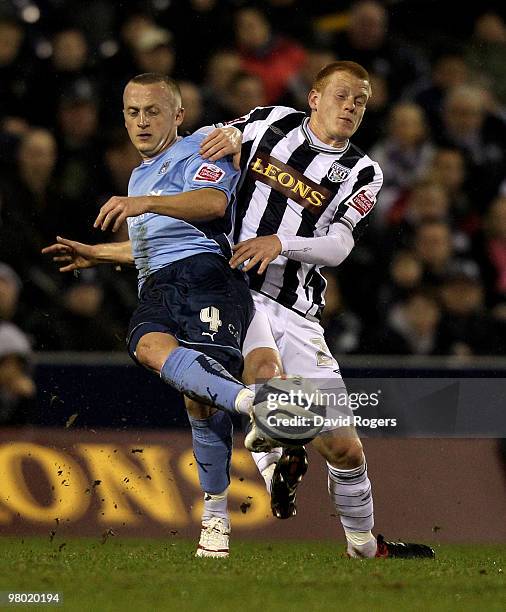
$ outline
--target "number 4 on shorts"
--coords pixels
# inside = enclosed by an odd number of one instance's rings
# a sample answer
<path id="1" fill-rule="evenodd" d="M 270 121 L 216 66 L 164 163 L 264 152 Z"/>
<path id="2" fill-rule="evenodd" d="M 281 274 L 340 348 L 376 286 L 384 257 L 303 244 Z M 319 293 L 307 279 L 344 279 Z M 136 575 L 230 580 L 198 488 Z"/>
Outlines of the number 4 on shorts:
<path id="1" fill-rule="evenodd" d="M 220 314 L 219 309 L 213 306 L 209 306 L 211 307 L 203 308 L 200 312 L 200 320 L 204 323 L 209 323 L 210 331 L 214 332 L 218 332 L 220 326 L 222 325 L 222 321 L 220 319 Z"/>

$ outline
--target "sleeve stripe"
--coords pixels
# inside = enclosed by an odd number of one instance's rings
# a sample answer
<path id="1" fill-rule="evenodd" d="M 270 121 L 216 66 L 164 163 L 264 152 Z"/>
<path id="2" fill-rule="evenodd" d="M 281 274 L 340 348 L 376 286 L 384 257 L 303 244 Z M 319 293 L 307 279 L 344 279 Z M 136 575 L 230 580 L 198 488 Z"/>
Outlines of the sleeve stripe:
<path id="1" fill-rule="evenodd" d="M 353 231 L 354 228 L 350 221 L 344 217 L 342 217 L 338 219 L 334 222 L 340 223 L 344 225 L 350 229 L 350 231 Z"/>

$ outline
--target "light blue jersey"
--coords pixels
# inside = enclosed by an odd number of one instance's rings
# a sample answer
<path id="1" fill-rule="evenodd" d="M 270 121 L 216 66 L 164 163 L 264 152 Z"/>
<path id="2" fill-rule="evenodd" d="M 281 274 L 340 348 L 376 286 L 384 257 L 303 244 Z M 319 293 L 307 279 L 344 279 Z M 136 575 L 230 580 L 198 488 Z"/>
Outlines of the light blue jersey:
<path id="1" fill-rule="evenodd" d="M 234 169 L 231 158 L 225 158 L 214 163 L 202 159 L 198 152 L 205 134 L 200 133 L 183 138 L 154 158 L 146 160 L 132 172 L 128 189 L 128 196 L 155 195 L 172 195 L 205 188 L 219 189 L 226 194 L 229 204 L 226 215 L 222 218 L 207 222 L 189 222 L 158 214 L 148 213 L 128 218 L 128 228 L 134 260 L 138 271 L 139 289 L 146 278 L 154 272 L 175 261 L 200 253 L 212 253 L 225 255 L 224 244 L 228 248 L 234 220 L 234 195 L 240 172 Z"/>

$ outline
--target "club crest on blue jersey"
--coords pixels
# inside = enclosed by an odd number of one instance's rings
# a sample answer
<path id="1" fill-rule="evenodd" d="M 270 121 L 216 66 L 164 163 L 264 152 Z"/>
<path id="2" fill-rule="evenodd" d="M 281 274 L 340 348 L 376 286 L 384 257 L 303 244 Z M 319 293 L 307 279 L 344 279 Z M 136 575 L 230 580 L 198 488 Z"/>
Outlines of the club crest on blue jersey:
<path id="1" fill-rule="evenodd" d="M 170 160 L 168 160 L 163 163 L 158 173 L 160 175 L 164 174 L 166 173 L 170 163 Z"/>
<path id="2" fill-rule="evenodd" d="M 335 183 L 342 182 L 347 179 L 351 171 L 350 169 L 340 164 L 336 161 L 334 161 L 328 171 L 327 176 L 330 181 Z"/>

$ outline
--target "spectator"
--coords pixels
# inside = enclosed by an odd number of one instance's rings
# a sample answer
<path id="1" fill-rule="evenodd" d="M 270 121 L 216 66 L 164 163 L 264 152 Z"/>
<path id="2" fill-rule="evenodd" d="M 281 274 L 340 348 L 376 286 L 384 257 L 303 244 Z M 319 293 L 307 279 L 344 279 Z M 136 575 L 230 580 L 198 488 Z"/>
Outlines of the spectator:
<path id="1" fill-rule="evenodd" d="M 109 133 L 105 143 L 104 170 L 104 176 L 102 180 L 102 193 L 99 201 L 104 203 L 113 195 L 125 195 L 128 191 L 128 184 L 132 170 L 140 164 L 141 159 L 137 151 L 133 146 L 124 129 L 113 130 Z"/>
<path id="2" fill-rule="evenodd" d="M 325 338 L 332 354 L 336 355 L 343 354 L 348 354 L 356 352 L 359 346 L 362 327 L 360 320 L 355 314 L 344 305 L 338 282 L 335 275 L 328 271 L 323 274 L 327 282 L 327 287 L 325 297 L 325 306 L 321 323 L 325 331 Z"/>
<path id="3" fill-rule="evenodd" d="M 0 425 L 20 424 L 29 421 L 34 405 L 35 385 L 30 372 L 31 349 L 29 339 L 12 321 L 18 309 L 18 299 L 22 285 L 19 277 L 11 267 L 0 261 Z"/>
<path id="4" fill-rule="evenodd" d="M 24 308 L 24 327 L 33 339 L 34 349 L 54 351 L 60 350 L 75 351 L 95 350 L 100 351 L 123 350 L 125 334 L 125 317 L 113 317 L 117 306 L 115 302 L 108 303 L 106 296 L 119 296 L 128 300 L 129 295 L 121 295 L 121 287 L 115 286 L 111 277 L 113 271 L 105 271 L 99 274 L 92 270 L 85 270 L 79 276 L 65 279 L 57 279 L 48 288 L 44 300 L 37 298 L 37 307 Z"/>
<path id="5" fill-rule="evenodd" d="M 33 68 L 37 62 L 32 60 L 32 66 L 23 56 L 23 44 L 25 36 L 25 32 L 22 25 L 13 19 L 5 17 L 0 17 L 0 118 L 5 122 L 6 118 L 26 119 L 30 106 L 27 94 L 28 86 L 33 75 Z"/>
<path id="6" fill-rule="evenodd" d="M 128 185 L 131 173 L 134 168 L 140 164 L 140 156 L 122 127 L 111 131 L 107 136 L 105 143 L 104 161 L 100 181 L 100 194 L 98 198 L 98 204 L 101 205 L 114 195 L 126 195 L 128 192 Z M 120 241 L 128 240 L 126 222 L 114 236 L 114 240 Z"/>
<path id="7" fill-rule="evenodd" d="M 424 289 L 416 289 L 401 302 L 392 308 L 388 314 L 386 324 L 379 327 L 376 332 L 364 341 L 363 352 L 369 353 L 395 355 L 434 355 L 439 353 L 438 338 L 438 329 L 441 312 L 437 300 L 431 292 Z"/>
<path id="8" fill-rule="evenodd" d="M 241 62 L 239 54 L 235 50 L 223 49 L 217 51 L 211 55 L 207 66 L 205 82 L 203 87 L 205 124 L 210 124 L 223 121 L 228 115 L 229 84 L 234 76 L 241 71 Z"/>
<path id="9" fill-rule="evenodd" d="M 31 349 L 29 341 L 25 334 L 14 324 L 4 321 L 0 321 L 0 425 L 21 425 L 30 422 L 35 405 L 36 386 L 31 374 Z"/>
<path id="10" fill-rule="evenodd" d="M 436 148 L 427 173 L 430 178 L 441 185 L 446 192 L 449 200 L 449 208 L 451 216 L 457 227 L 470 237 L 477 231 L 480 224 L 480 211 L 476 209 L 474 203 L 468 194 L 468 176 L 465 156 L 459 148 L 442 146 Z"/>
<path id="11" fill-rule="evenodd" d="M 198 86 L 189 81 L 179 81 L 179 85 L 182 97 L 182 103 L 185 110 L 184 119 L 180 127 L 180 131 L 183 135 L 186 132 L 191 133 L 203 125 L 204 121 L 203 114 L 204 112 L 202 94 Z"/>
<path id="12" fill-rule="evenodd" d="M 37 100 L 37 104 L 32 104 L 29 118 L 32 123 L 50 128 L 54 126 L 54 118 L 58 111 L 61 93 L 65 91 L 78 90 L 85 90 L 99 92 L 98 82 L 95 77 L 91 63 L 88 44 L 84 34 L 81 30 L 73 27 L 65 27 L 54 34 L 52 38 L 52 56 L 42 65 L 41 69 L 33 80 L 30 89 L 31 98 Z"/>
<path id="13" fill-rule="evenodd" d="M 312 20 L 308 18 L 308 9 L 312 17 L 319 7 L 315 6 L 310 0 L 266 0 L 265 4 L 265 9 L 272 23 L 278 24 L 282 24 L 283 32 L 295 40 L 308 40 L 311 35 Z"/>
<path id="14" fill-rule="evenodd" d="M 388 312 L 394 304 L 404 301 L 408 295 L 421 286 L 423 271 L 421 263 L 414 253 L 409 250 L 398 250 L 394 254 L 388 269 L 388 278 L 381 288 L 379 293 L 378 306 L 381 311 L 384 318 L 386 318 Z"/>
<path id="15" fill-rule="evenodd" d="M 99 310 L 94 311 L 91 317 L 100 338 L 94 338 L 89 325 L 87 334 L 84 322 L 90 323 L 81 312 L 73 313 L 73 308 L 91 303 L 90 294 L 95 292 L 94 303 L 102 304 L 102 291 L 101 287 L 81 292 L 74 290 L 71 295 L 77 294 L 82 300 L 75 298 L 66 302 L 65 280 L 55 269 L 51 262 L 41 257 L 40 250 L 49 241 L 54 239 L 55 227 L 65 225 L 68 232 L 73 226 L 81 235 L 87 231 L 90 223 L 84 224 L 71 204 L 60 196 L 53 179 L 56 157 L 56 143 L 51 134 L 44 129 L 34 129 L 29 132 L 21 143 L 18 156 L 18 174 L 9 182 L 5 182 L 3 190 L 2 225 L 0 229 L 0 256 L 19 272 L 23 280 L 19 319 L 24 322 L 23 328 L 33 335 L 36 349 L 51 349 L 76 348 L 78 344 L 73 335 L 80 336 L 88 347 L 113 348 L 118 347 L 116 324 L 111 323 L 100 327 L 106 315 L 102 316 Z M 74 329 L 70 329 L 72 320 L 75 324 Z M 105 330 L 109 324 L 110 331 Z"/>
<path id="16" fill-rule="evenodd" d="M 267 104 L 272 104 L 277 102 L 287 90 L 290 79 L 299 72 L 305 62 L 305 52 L 303 48 L 286 37 L 273 33 L 271 26 L 265 14 L 259 8 L 247 7 L 237 10 L 235 17 L 235 36 L 243 67 L 247 71 L 260 77 L 264 85 Z"/>
<path id="17" fill-rule="evenodd" d="M 455 261 L 448 269 L 440 288 L 441 299 L 444 309 L 439 333 L 441 346 L 444 353 L 464 357 L 471 355 L 504 354 L 506 350 L 506 338 L 500 336 L 498 323 L 484 311 L 484 293 L 478 266 L 472 261 Z"/>
<path id="18" fill-rule="evenodd" d="M 22 139 L 16 157 L 16 167 L 14 175 L 2 177 L 0 188 L 1 200 L 0 219 L 0 260 L 9 263 L 22 277 L 24 281 L 30 276 L 32 266 L 40 263 L 40 250 L 54 234 L 54 227 L 60 215 L 63 203 L 54 179 L 54 172 L 57 154 L 57 146 L 54 138 L 49 131 L 42 129 L 32 129 Z M 60 220 L 65 223 L 65 216 Z"/>
<path id="19" fill-rule="evenodd" d="M 384 177 L 384 184 L 379 197 L 379 210 L 382 216 L 387 215 L 393 204 L 410 188 L 414 181 L 420 178 L 426 171 L 433 154 L 433 150 L 422 109 L 417 105 L 410 103 L 397 103 L 392 108 L 389 115 L 387 134 L 371 149 L 371 157 L 380 164 Z"/>
<path id="20" fill-rule="evenodd" d="M 103 92 L 103 101 L 102 112 L 107 125 L 118 127 L 123 127 L 122 123 L 123 119 L 121 114 L 116 111 L 121 108 L 123 85 L 136 72 L 134 56 L 136 40 L 143 32 L 157 27 L 152 17 L 146 13 L 134 10 L 133 12 L 128 12 L 119 25 L 119 40 L 117 44 L 113 42 L 113 52 L 111 56 L 101 62 L 98 68 Z"/>
<path id="21" fill-rule="evenodd" d="M 227 101 L 228 118 L 240 117 L 246 114 L 253 108 L 257 106 L 265 106 L 266 102 L 265 92 L 262 80 L 258 77 L 252 74 L 245 72 L 238 72 L 231 80 L 229 84 L 229 95 Z"/>
<path id="22" fill-rule="evenodd" d="M 454 257 L 454 249 L 450 227 L 447 222 L 440 220 L 433 220 L 431 221 L 426 221 L 416 228 L 413 242 L 415 253 L 422 265 L 424 271 L 422 281 L 425 285 L 432 287 L 438 287 L 445 276 Z"/>
<path id="23" fill-rule="evenodd" d="M 125 329 L 121 327 L 120 323 L 111 317 L 111 307 L 105 303 L 105 292 L 99 277 L 93 270 L 86 270 L 81 273 L 81 278 L 76 282 L 71 283 L 62 295 L 62 304 L 63 308 L 58 320 L 58 336 L 56 340 L 59 344 L 58 349 L 73 351 L 93 350 L 98 351 L 124 350 Z"/>
<path id="24" fill-rule="evenodd" d="M 354 142 L 359 146 L 365 150 L 370 150 L 380 139 L 385 137 L 387 132 L 385 127 L 388 122 L 388 110 L 390 107 L 390 94 L 386 79 L 381 75 L 377 73 L 369 73 L 373 94 L 368 101 L 367 108 L 367 130 L 359 131 L 354 136 Z"/>
<path id="25" fill-rule="evenodd" d="M 456 227 L 450 208 L 450 200 L 448 192 L 441 183 L 434 181 L 430 175 L 428 177 L 417 181 L 403 199 L 399 200 L 389 213 L 390 228 L 387 234 L 387 242 L 394 248 L 408 248 L 412 245 L 414 237 L 419 227 L 426 222 L 439 221 L 446 223 L 451 229 L 453 246 L 456 252 L 460 254 L 470 250 L 471 246 L 468 236 Z"/>
<path id="26" fill-rule="evenodd" d="M 483 88 L 472 85 L 467 85 L 454 88 L 449 91 L 444 100 L 443 121 L 442 129 L 438 135 L 440 144 L 453 146 L 461 148 L 465 154 L 473 181 L 472 196 L 481 200 L 490 201 L 497 191 L 506 171 L 506 123 L 486 111 L 489 99 L 488 94 Z"/>
<path id="27" fill-rule="evenodd" d="M 38 319 L 37 329 L 44 329 L 47 336 L 52 334 L 51 328 L 56 326 L 61 277 L 50 263 L 41 257 L 40 250 L 49 240 L 54 239 L 54 228 L 61 223 L 67 226 L 70 222 L 69 215 L 64 213 L 67 204 L 59 192 L 54 177 L 57 149 L 55 139 L 46 129 L 31 129 L 21 141 L 17 156 L 16 173 L 11 177 L 5 177 L 0 187 L 2 205 L 0 231 L 0 259 L 16 270 L 23 282 L 23 289 L 21 294 L 18 320 L 23 322 L 22 328 L 32 334 L 33 318 Z M 36 337 L 36 345 L 40 346 Z"/>
<path id="28" fill-rule="evenodd" d="M 487 304 L 496 312 L 498 317 L 506 321 L 506 194 L 494 199 L 486 216 L 483 229 L 476 237 L 475 246 L 476 257 L 481 264 L 485 286 Z"/>
<path id="29" fill-rule="evenodd" d="M 383 5 L 375 0 L 361 0 L 352 4 L 350 8 L 348 22 L 344 30 L 335 36 L 332 47 L 338 58 L 343 59 L 351 58 L 365 67 L 369 71 L 383 76 L 386 80 L 393 99 L 397 99 L 403 90 L 418 79 L 428 71 L 426 58 L 421 50 L 416 48 L 410 41 L 399 40 L 388 31 L 388 12 Z"/>
<path id="30" fill-rule="evenodd" d="M 300 70 L 294 74 L 288 83 L 286 92 L 283 97 L 279 100 L 279 104 L 294 108 L 302 111 L 306 111 L 308 107 L 307 94 L 310 89 L 316 75 L 324 66 L 336 60 L 335 54 L 330 50 L 323 47 L 311 47 L 306 49 L 306 55 L 305 60 Z M 372 85 L 374 91 L 374 85 Z"/>
<path id="31" fill-rule="evenodd" d="M 450 89 L 467 84 L 471 77 L 471 70 L 461 50 L 446 50 L 437 55 L 432 62 L 430 77 L 424 77 L 405 91 L 404 95 L 423 108 L 431 130 L 435 135 L 441 128 L 441 118 L 443 111 L 444 98 Z"/>
<path id="32" fill-rule="evenodd" d="M 121 74 L 121 78 L 127 76 L 133 68 L 134 61 L 133 56 L 136 44 L 140 35 L 147 30 L 152 30 L 157 27 L 155 22 L 150 14 L 135 9 L 133 12 L 127 12 L 119 27 L 120 33 L 120 46 L 117 54 L 114 55 L 114 63 Z"/>
<path id="33" fill-rule="evenodd" d="M 141 30 L 134 42 L 133 53 L 136 68 L 136 72 L 144 73 L 151 72 L 163 74 L 171 76 L 175 66 L 175 52 L 173 46 L 173 36 L 168 30 L 156 27 Z"/>
<path id="34" fill-rule="evenodd" d="M 230 29 L 229 8 L 225 2 L 218 0 L 180 0 L 172 3 L 166 15 L 162 20 L 174 32 L 177 61 L 177 76 L 183 80 L 189 80 L 200 85 L 209 55 L 219 51 L 224 42 L 228 42 L 231 36 Z M 179 28 L 173 28 L 173 24 L 180 24 Z"/>
<path id="35" fill-rule="evenodd" d="M 96 216 L 98 199 L 100 192 L 100 180 L 102 169 L 102 156 L 101 139 L 98 131 L 99 113 L 96 96 L 93 91 L 86 88 L 74 88 L 61 96 L 57 117 L 58 124 L 59 154 L 57 169 L 59 189 L 64 199 L 68 201 L 71 208 L 67 213 L 67 224 L 72 232 L 84 240 L 89 239 L 93 221 Z"/>
<path id="36" fill-rule="evenodd" d="M 21 280 L 13 268 L 2 262 L 0 262 L 0 321 L 12 321 L 16 314 L 18 307 L 18 301 L 20 292 L 22 285 Z"/>
<path id="37" fill-rule="evenodd" d="M 496 13 L 487 11 L 476 20 L 472 38 L 467 47 L 467 59 L 475 71 L 481 75 L 485 74 L 493 86 L 493 90 L 502 105 L 506 107 L 506 25 L 503 17 Z"/>

